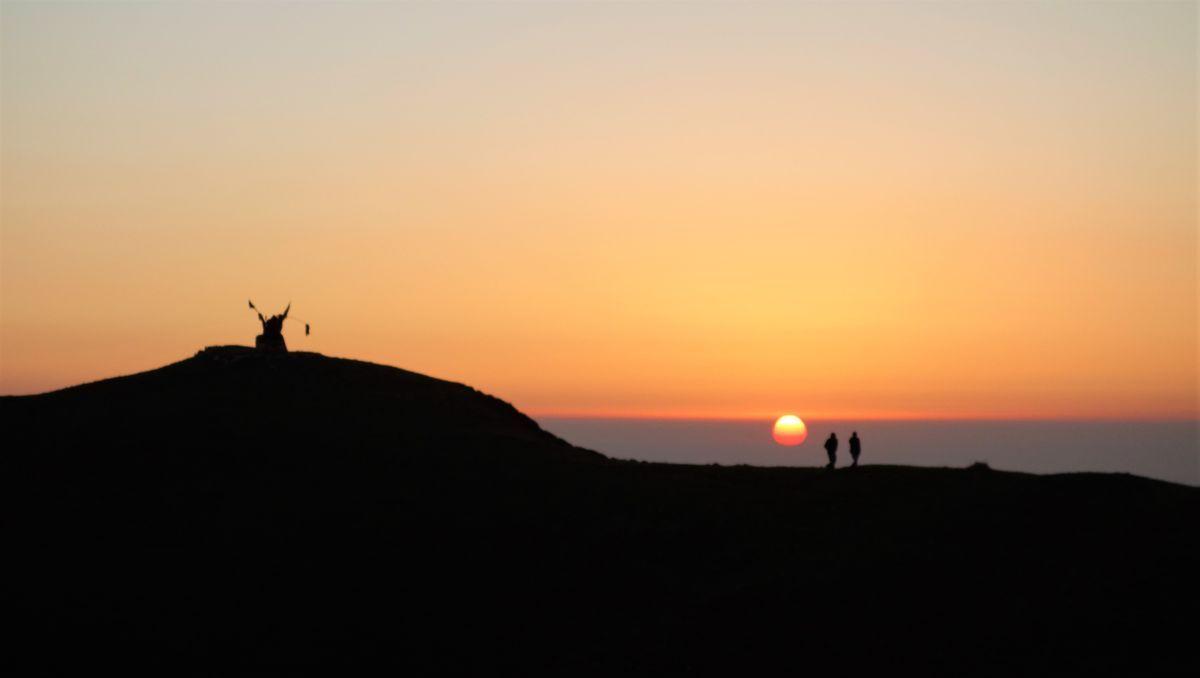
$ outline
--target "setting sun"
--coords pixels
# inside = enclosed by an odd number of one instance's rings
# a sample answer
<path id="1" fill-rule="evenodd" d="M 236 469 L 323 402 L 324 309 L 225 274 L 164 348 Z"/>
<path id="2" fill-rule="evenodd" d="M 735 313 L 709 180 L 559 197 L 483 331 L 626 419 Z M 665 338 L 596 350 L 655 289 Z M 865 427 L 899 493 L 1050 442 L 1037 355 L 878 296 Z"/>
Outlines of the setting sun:
<path id="1" fill-rule="evenodd" d="M 801 419 L 794 415 L 788 414 L 778 418 L 774 424 L 773 433 L 774 440 L 780 445 L 789 446 L 797 446 L 804 442 L 807 436 L 807 427 Z"/>

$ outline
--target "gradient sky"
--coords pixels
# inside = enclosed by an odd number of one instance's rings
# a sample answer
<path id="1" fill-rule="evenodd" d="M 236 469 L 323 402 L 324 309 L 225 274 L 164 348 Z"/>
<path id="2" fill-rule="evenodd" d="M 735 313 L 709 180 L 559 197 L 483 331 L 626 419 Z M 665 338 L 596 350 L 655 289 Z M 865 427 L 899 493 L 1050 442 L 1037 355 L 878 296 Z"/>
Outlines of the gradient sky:
<path id="1" fill-rule="evenodd" d="M 1197 401 L 1197 7 L 1196 3 L 814 4 L 20 4 L 0 4 L 0 393 L 27 393 L 159 366 L 211 344 L 251 343 L 258 327 L 245 299 L 273 311 L 289 302 L 315 333 L 286 332 L 292 348 L 381 362 L 471 384 L 535 414 L 746 416 L 796 412 L 802 416 L 915 417 L 1163 418 L 1200 416 Z"/>

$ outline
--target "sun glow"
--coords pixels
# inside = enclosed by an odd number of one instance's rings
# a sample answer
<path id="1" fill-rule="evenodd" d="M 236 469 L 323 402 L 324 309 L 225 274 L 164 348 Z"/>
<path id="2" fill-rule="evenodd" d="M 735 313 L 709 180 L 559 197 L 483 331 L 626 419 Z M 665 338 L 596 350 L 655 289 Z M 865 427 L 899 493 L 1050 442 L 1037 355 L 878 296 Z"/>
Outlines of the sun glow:
<path id="1" fill-rule="evenodd" d="M 776 420 L 773 430 L 773 438 L 778 444 L 786 446 L 797 446 L 804 442 L 807 436 L 807 428 L 803 421 L 797 416 L 789 414 L 780 417 Z"/>
<path id="2" fill-rule="evenodd" d="M 289 9 L 258 3 L 0 3 L 0 7 L 0 348 L 0 394 L 35 393 L 172 363 L 206 345 L 251 344 L 261 328 L 244 297 L 314 322 L 312 336 L 289 323 L 283 330 L 289 347 L 392 365 L 484 389 L 536 416 L 749 419 L 765 424 L 791 402 L 813 419 L 1194 419 L 1198 418 L 1196 3 L 955 3 L 955 8 L 923 3 L 765 3 L 757 6 L 617 3 L 312 3 Z"/>

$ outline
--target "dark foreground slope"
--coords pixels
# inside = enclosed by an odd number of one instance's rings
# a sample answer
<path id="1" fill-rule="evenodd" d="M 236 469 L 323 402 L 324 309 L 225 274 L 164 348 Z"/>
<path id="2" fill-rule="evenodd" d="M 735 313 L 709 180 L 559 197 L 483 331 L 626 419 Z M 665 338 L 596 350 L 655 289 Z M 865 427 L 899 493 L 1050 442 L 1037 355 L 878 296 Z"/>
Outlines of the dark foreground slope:
<path id="1" fill-rule="evenodd" d="M 908 669 L 959 675 L 1166 674 L 1200 667 L 1192 630 L 1197 610 L 1199 490 L 1127 476 L 1101 475 L 1034 476 L 976 470 L 870 467 L 840 471 L 642 464 L 608 460 L 553 437 L 510 406 L 466 387 L 387 367 L 306 354 L 267 356 L 228 346 L 155 371 L 34 397 L 0 399 L 6 447 L 2 455 L 6 554 L 5 609 L 19 628 L 6 661 L 42 668 L 64 663 L 160 664 L 176 673 L 289 672 L 318 665 L 379 663 L 428 672 L 455 670 L 625 674 L 899 673 Z"/>

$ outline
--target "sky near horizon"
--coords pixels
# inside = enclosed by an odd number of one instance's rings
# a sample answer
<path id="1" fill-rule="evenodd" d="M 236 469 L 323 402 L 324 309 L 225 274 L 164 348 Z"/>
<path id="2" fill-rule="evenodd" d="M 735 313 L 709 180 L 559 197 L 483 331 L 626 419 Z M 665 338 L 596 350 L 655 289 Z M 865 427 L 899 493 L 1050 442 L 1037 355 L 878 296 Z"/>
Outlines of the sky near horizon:
<path id="1" fill-rule="evenodd" d="M 290 348 L 385 363 L 473 385 L 533 414 L 735 417 L 795 412 L 803 417 L 1198 418 L 1197 3 L 953 3 L 31 4 L 0 3 L 0 393 L 29 393 L 160 366 L 213 344 L 251 343 L 259 327 L 245 300 L 274 313 L 289 301 L 314 332 L 288 324 Z"/>

